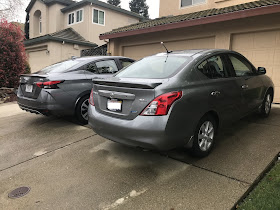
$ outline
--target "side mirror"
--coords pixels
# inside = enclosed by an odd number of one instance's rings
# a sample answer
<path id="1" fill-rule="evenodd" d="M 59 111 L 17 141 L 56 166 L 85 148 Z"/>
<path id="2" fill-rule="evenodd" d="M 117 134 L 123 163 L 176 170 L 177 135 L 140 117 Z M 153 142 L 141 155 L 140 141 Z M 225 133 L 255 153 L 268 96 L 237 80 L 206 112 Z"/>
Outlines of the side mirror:
<path id="1" fill-rule="evenodd" d="M 266 69 L 263 67 L 258 67 L 257 73 L 261 75 L 266 74 Z"/>

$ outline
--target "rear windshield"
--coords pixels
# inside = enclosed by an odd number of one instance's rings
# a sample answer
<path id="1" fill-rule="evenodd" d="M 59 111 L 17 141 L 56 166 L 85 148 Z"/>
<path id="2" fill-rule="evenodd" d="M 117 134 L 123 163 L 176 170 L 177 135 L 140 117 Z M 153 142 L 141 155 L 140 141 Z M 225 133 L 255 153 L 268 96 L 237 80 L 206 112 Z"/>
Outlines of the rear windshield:
<path id="1" fill-rule="evenodd" d="M 187 64 L 191 61 L 191 57 L 181 56 L 172 56 L 168 55 L 170 56 L 155 56 L 147 57 L 129 66 L 122 71 L 117 74 L 116 77 L 125 78 L 133 78 L 154 79 L 160 79 L 167 78 L 173 75 L 179 71 L 182 66 Z"/>
<path id="2" fill-rule="evenodd" d="M 80 63 L 82 61 L 76 60 L 69 60 L 61 62 L 60 62 L 47 67 L 37 72 L 38 73 L 45 73 L 43 74 L 52 73 L 62 73 L 67 71 L 74 66 Z"/>

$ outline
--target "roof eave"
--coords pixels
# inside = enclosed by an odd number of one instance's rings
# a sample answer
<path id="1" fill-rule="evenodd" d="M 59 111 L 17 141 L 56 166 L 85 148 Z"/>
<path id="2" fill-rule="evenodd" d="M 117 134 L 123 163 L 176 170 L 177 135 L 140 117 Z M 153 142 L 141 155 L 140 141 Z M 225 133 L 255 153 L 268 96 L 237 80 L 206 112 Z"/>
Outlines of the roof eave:
<path id="1" fill-rule="evenodd" d="M 148 19 L 144 17 L 135 13 L 135 14 L 129 11 L 123 11 L 116 9 L 118 8 L 113 9 L 113 8 L 104 7 L 104 4 L 107 4 L 103 2 L 92 2 L 88 0 L 84 0 L 79 2 L 78 2 L 75 4 L 73 4 L 61 9 L 61 12 L 64 13 L 71 11 L 77 8 L 78 7 L 79 7 L 89 4 L 94 4 L 98 6 L 106 8 L 120 13 L 137 18 L 141 20 L 143 20 Z"/>
<path id="2" fill-rule="evenodd" d="M 56 37 L 52 37 L 52 36 L 47 35 L 45 36 L 36 38 L 29 40 L 24 41 L 24 44 L 26 47 L 45 42 L 50 41 L 64 42 L 74 44 L 85 46 L 92 47 L 97 47 L 98 45 L 94 43 L 83 42 L 74 40 L 65 39 Z"/>
<path id="3" fill-rule="evenodd" d="M 227 21 L 232 20 L 240 19 L 257 16 L 262 15 L 271 14 L 280 12 L 280 5 L 273 5 L 269 6 L 251 9 L 239 11 L 223 14 L 206 17 L 192 20 L 189 20 L 181 22 L 173 23 L 162 25 L 146 28 L 128 31 L 110 34 L 103 34 L 99 36 L 100 40 L 117 38 L 130 36 L 150 33 L 168 30 L 183 28 L 194 26 L 207 24 Z"/>

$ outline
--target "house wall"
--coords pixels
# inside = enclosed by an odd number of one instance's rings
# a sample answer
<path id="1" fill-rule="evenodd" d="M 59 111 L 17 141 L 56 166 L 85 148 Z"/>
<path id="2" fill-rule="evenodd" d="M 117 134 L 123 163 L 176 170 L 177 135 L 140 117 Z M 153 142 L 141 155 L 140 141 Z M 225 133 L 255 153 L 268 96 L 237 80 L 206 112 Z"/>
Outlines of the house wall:
<path id="1" fill-rule="evenodd" d="M 181 0 L 160 0 L 160 6 L 159 15 L 160 17 L 172 15 L 177 15 L 190 13 L 214 8 L 219 8 L 236 5 L 249 2 L 251 2 L 254 0 L 206 0 L 205 3 L 184 7 L 181 8 Z"/>
<path id="2" fill-rule="evenodd" d="M 139 22 L 138 18 L 127 15 L 104 8 L 93 5 L 87 5 L 83 7 L 80 7 L 84 9 L 84 18 L 83 22 L 68 25 L 68 14 L 79 9 L 77 9 L 64 13 L 64 28 L 72 27 L 75 30 L 87 40 L 95 43 L 99 45 L 102 45 L 106 43 L 104 41 L 99 39 L 99 35 L 106 32 L 110 31 L 113 29 L 128 25 Z M 101 25 L 93 23 L 93 10 L 94 8 L 105 12 L 105 25 Z"/>
<path id="3" fill-rule="evenodd" d="M 165 42 L 168 49 L 171 50 L 197 49 L 206 48 L 232 49 L 244 54 L 256 67 L 261 66 L 266 67 L 268 76 L 272 78 L 275 84 L 275 88 L 276 92 L 275 97 L 275 101 L 280 102 L 280 65 L 279 61 L 280 51 L 280 14 L 275 14 L 271 15 L 267 15 L 251 18 L 246 18 L 239 20 L 235 20 L 218 23 L 171 30 L 121 38 L 111 39 L 109 45 L 109 52 L 113 55 L 125 56 L 137 59 L 160 52 L 164 52 L 165 50 L 160 44 L 161 41 Z"/>
<path id="4" fill-rule="evenodd" d="M 67 43 L 63 44 L 59 42 L 55 42 L 52 41 L 48 42 L 42 43 L 38 45 L 34 45 L 30 47 L 26 47 L 26 52 L 28 57 L 28 61 L 31 67 L 31 72 L 35 72 L 45 67 L 50 65 L 70 58 L 73 56 L 80 56 L 80 51 L 88 48 L 88 47 L 71 44 Z"/>
<path id="5" fill-rule="evenodd" d="M 53 33 L 61 30 L 64 29 L 64 14 L 60 10 L 66 6 L 58 4 L 54 4 L 48 7 L 49 14 L 48 19 L 48 33 Z"/>
<path id="6" fill-rule="evenodd" d="M 48 33 L 48 27 L 47 29 L 48 23 L 48 8 L 45 4 L 40 1 L 36 1 L 31 10 L 30 11 L 30 39 L 33 38 L 44 35 Z M 41 11 L 42 23 L 42 32 L 40 35 L 39 30 L 39 23 L 36 16 L 34 15 L 37 10 Z"/>

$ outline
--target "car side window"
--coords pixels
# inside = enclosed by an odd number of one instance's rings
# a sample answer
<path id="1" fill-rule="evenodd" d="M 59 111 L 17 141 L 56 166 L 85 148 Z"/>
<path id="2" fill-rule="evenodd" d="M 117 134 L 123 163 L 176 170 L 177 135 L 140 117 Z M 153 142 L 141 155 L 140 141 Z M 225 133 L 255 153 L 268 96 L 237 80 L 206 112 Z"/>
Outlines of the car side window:
<path id="1" fill-rule="evenodd" d="M 123 68 L 130 65 L 134 62 L 133 60 L 125 59 L 119 59 L 120 63 L 122 67 Z"/>
<path id="2" fill-rule="evenodd" d="M 114 60 L 107 60 L 103 61 L 99 61 L 95 63 L 97 70 L 95 71 L 99 74 L 112 74 L 117 72 L 120 70 L 117 67 L 117 66 Z"/>
<path id="3" fill-rule="evenodd" d="M 245 60 L 234 55 L 229 55 L 229 58 L 232 64 L 234 70 L 237 77 L 247 76 L 254 75 L 253 67 L 246 61 Z"/>
<path id="4" fill-rule="evenodd" d="M 97 69 L 97 68 L 94 62 L 91 62 L 93 63 L 89 63 L 86 67 L 86 70 L 95 74 L 98 74 Z"/>
<path id="5" fill-rule="evenodd" d="M 221 56 L 219 55 L 208 58 L 204 61 L 197 67 L 198 71 L 199 71 L 208 78 L 211 79 L 225 78 L 229 77 L 229 75 L 228 71 L 227 71 L 223 60 Z"/>

